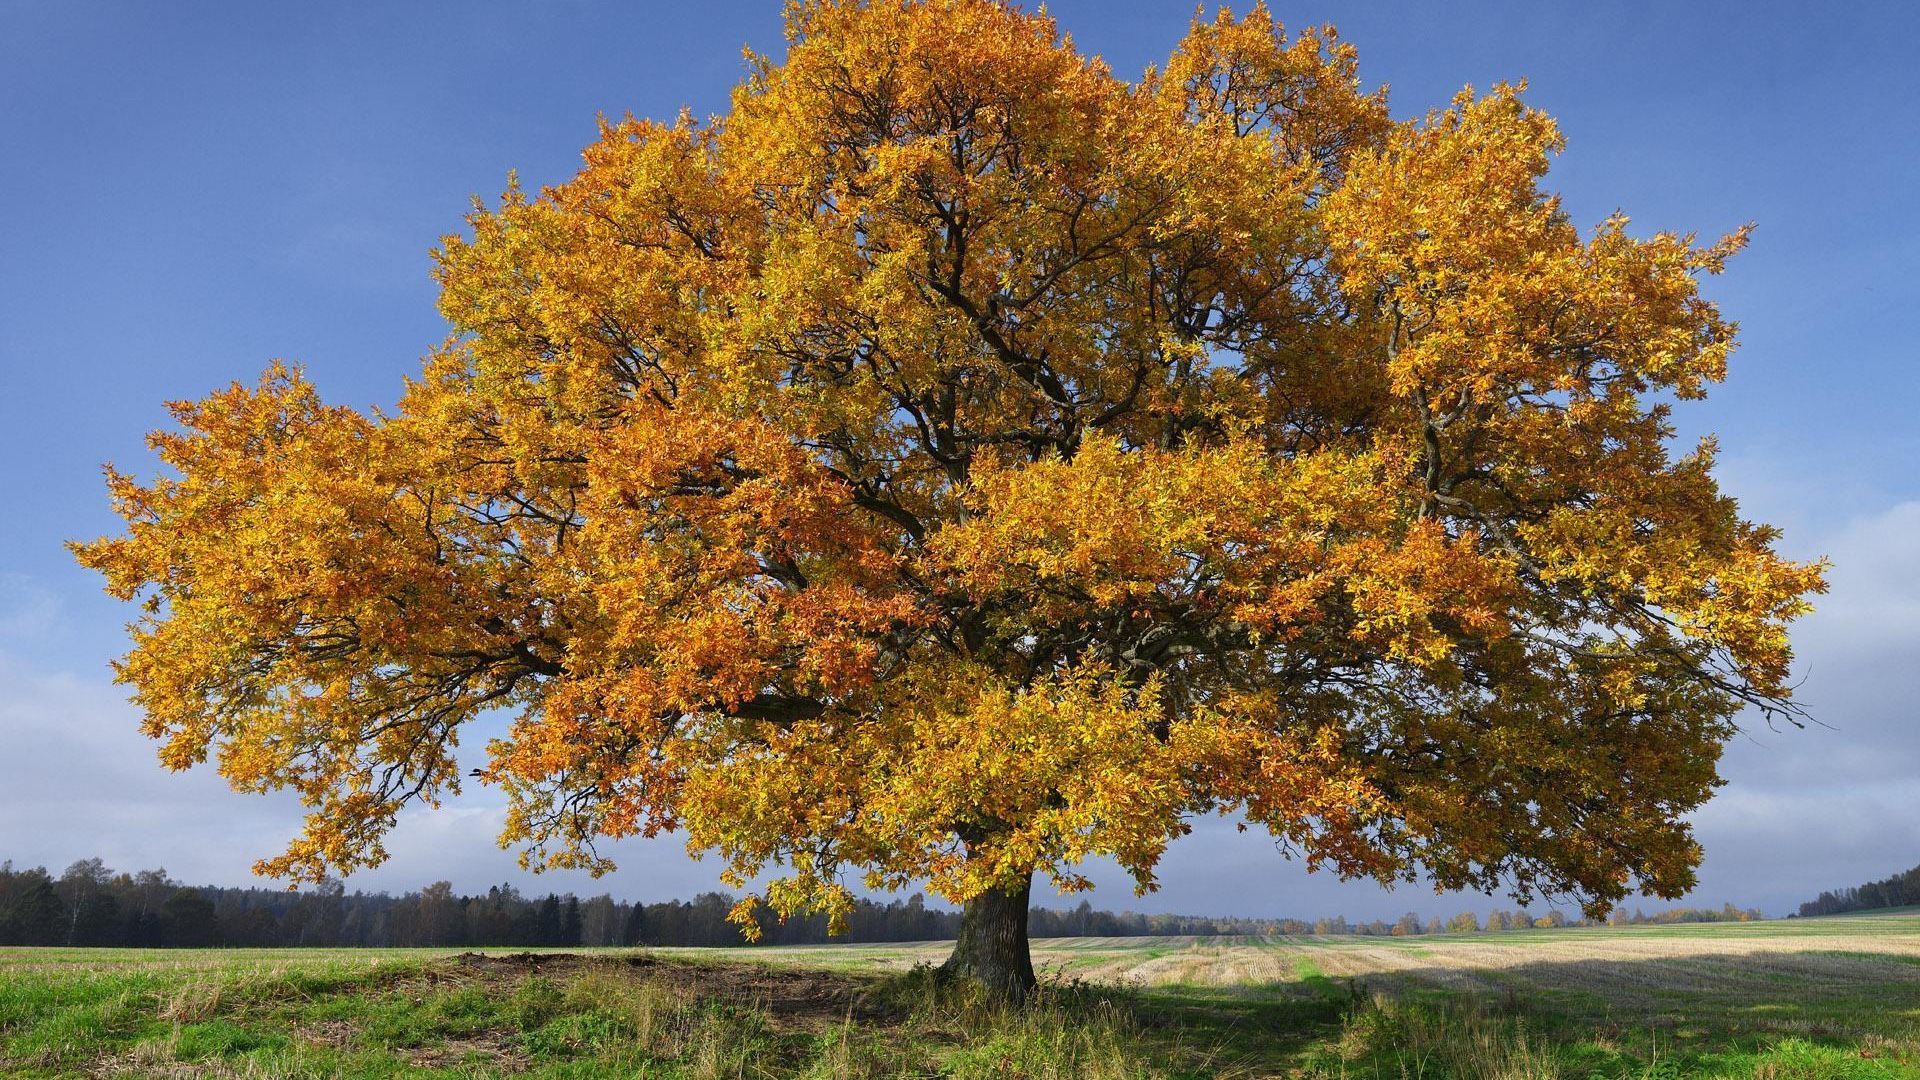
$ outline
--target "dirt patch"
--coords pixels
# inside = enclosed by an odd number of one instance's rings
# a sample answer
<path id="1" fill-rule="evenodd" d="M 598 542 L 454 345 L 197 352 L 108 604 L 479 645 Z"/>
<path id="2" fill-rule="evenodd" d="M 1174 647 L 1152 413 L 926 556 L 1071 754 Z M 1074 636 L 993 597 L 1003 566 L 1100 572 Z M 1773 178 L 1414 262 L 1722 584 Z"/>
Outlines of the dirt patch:
<path id="1" fill-rule="evenodd" d="M 710 960 L 680 961 L 643 953 L 623 956 L 589 956 L 567 953 L 490 954 L 467 952 L 429 966 L 424 973 L 477 975 L 486 982 L 515 983 L 535 973 L 563 984 L 587 976 L 644 981 L 699 1001 L 753 1007 L 769 1013 L 775 1020 L 890 1020 L 904 1017 L 910 1010 L 878 993 L 889 980 L 885 977 Z"/>
<path id="2" fill-rule="evenodd" d="M 511 1032 L 500 1031 L 446 1039 L 434 1045 L 411 1047 L 391 1047 L 386 1050 L 415 1067 L 443 1068 L 483 1061 L 489 1074 L 508 1074 L 526 1071 L 534 1063 Z M 356 1043 L 359 1030 L 357 1025 L 344 1021 L 331 1021 L 298 1028 L 299 1035 L 310 1044 L 350 1050 Z"/>
<path id="3" fill-rule="evenodd" d="M 501 955 L 465 951 L 444 962 L 460 967 L 484 970 L 508 970 L 534 972 L 575 968 L 582 964 L 603 961 L 604 958 L 593 959 L 570 953 L 543 953 L 525 952 Z"/>

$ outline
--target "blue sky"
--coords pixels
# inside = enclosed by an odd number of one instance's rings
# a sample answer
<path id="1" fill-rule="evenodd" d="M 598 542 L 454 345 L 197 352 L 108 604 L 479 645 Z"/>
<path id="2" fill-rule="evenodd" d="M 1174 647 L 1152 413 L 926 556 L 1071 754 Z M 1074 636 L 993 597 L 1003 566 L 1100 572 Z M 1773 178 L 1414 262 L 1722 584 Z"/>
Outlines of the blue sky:
<path id="1" fill-rule="evenodd" d="M 778 0 L 714 3 L 155 4 L 0 0 L 0 438 L 0 498 L 12 510 L 0 534 L 0 857 L 54 866 L 97 853 L 119 868 L 161 865 L 193 881 L 243 882 L 251 858 L 276 851 L 297 813 L 288 800 L 228 795 L 213 776 L 163 774 L 107 670 L 128 616 L 63 552 L 61 541 L 113 531 L 98 466 L 148 467 L 142 433 L 165 422 L 162 400 L 198 396 L 282 357 L 302 362 L 330 399 L 364 407 L 386 403 L 446 328 L 435 311 L 427 251 L 514 168 L 531 185 L 566 179 L 599 114 L 718 113 L 744 70 L 740 48 L 781 49 Z M 1465 85 L 1528 78 L 1530 100 L 1559 118 L 1570 144 L 1549 179 L 1583 225 L 1623 208 L 1639 229 L 1720 233 L 1755 220 L 1754 244 L 1708 290 L 1744 328 L 1729 383 L 1678 416 L 1684 433 L 1720 435 L 1724 484 L 1753 516 L 1786 527 L 1789 552 L 1835 558 L 1834 593 L 1799 633 L 1805 699 L 1828 728 L 1739 739 L 1728 753 L 1728 787 L 1697 821 L 1708 852 L 1699 899 L 1784 910 L 1816 891 L 1920 863 L 1920 734 L 1910 702 L 1920 698 L 1920 383 L 1909 319 L 1920 307 L 1920 232 L 1911 198 L 1920 168 L 1920 9 L 1905 4 L 1310 3 L 1275 5 L 1289 26 L 1332 21 L 1359 47 L 1364 79 L 1390 85 L 1396 114 L 1419 115 Z M 1103 906 L 1253 915 L 1438 913 L 1491 902 L 1312 880 L 1261 841 L 1209 826 L 1172 849 L 1161 894 L 1137 901 L 1113 874 L 1092 899 Z M 490 843 L 497 803 L 482 794 L 401 826 L 395 864 L 349 883 L 398 889 L 445 877 L 464 889 L 524 876 Z M 1077 44 L 1128 76 L 1166 55 L 1193 11 L 1191 3 L 1065 1 L 1048 6 Z M 712 887 L 711 864 L 689 864 L 671 844 L 628 847 L 619 874 L 591 888 L 651 899 Z M 548 878 L 536 887 L 589 887 L 575 878 Z"/>

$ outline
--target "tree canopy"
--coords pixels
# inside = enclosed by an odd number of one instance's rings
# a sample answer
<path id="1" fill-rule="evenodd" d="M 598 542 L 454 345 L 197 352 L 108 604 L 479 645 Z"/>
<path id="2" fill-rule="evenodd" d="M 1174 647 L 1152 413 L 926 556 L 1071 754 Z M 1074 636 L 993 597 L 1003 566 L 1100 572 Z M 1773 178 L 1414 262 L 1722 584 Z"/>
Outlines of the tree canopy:
<path id="1" fill-rule="evenodd" d="M 375 863 L 398 812 L 457 790 L 460 729 L 490 709 L 517 717 L 476 775 L 512 798 L 504 841 L 534 866 L 607 868 L 596 841 L 677 830 L 777 913 L 848 910 L 850 886 L 924 885 L 956 902 L 1025 894 L 1033 872 L 1076 890 L 1085 859 L 1110 857 L 1148 889 L 1165 846 L 1203 813 L 1235 813 L 1307 861 L 1345 875 L 1579 895 L 1596 915 L 1635 888 L 1670 896 L 1687 889 L 1700 853 L 1681 818 L 1717 786 L 1716 758 L 1744 706 L 1791 717 L 1787 625 L 1822 587 L 1820 567 L 1786 561 L 1713 481 L 1714 444 L 1677 448 L 1669 409 L 1723 378 L 1736 330 L 1698 290 L 1744 240 L 1634 234 L 1618 215 L 1582 231 L 1541 184 L 1562 136 L 1514 85 L 1462 94 L 1420 120 L 1396 123 L 1331 27 L 1287 35 L 1264 8 L 1197 20 L 1163 67 L 1128 82 L 1074 49 L 1048 17 L 980 0 L 793 2 L 785 59 L 758 57 L 724 117 L 606 122 L 576 178 L 534 194 L 515 185 L 436 251 L 442 310 L 455 329 L 390 413 L 327 406 L 296 367 L 172 408 L 179 426 L 151 437 L 167 471 L 150 482 L 109 471 L 125 534 L 75 546 L 117 596 L 146 602 L 121 667 L 174 769 L 213 757 L 237 789 L 294 788 L 312 809 L 304 832 L 260 872 L 309 878 Z"/>

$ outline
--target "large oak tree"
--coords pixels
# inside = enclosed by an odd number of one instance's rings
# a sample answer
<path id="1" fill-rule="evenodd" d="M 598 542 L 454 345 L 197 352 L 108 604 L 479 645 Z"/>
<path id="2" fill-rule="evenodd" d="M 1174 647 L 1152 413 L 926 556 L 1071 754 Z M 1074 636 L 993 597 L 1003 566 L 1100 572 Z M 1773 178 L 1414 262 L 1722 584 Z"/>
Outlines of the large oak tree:
<path id="1" fill-rule="evenodd" d="M 127 533 L 76 547 L 117 596 L 146 602 L 121 667 L 171 768 L 213 757 L 238 789 L 294 788 L 312 809 L 305 832 L 260 872 L 304 878 L 375 863 L 398 812 L 456 790 L 460 729 L 491 709 L 518 717 L 476 774 L 512 797 L 506 835 L 534 866 L 606 868 L 595 841 L 676 830 L 758 891 L 737 913 L 846 910 L 849 888 L 924 885 L 966 907 L 951 971 L 1016 994 L 1032 982 L 1024 922 L 1033 873 L 1077 889 L 1084 859 L 1110 857 L 1150 889 L 1161 852 L 1198 814 L 1231 812 L 1341 875 L 1578 895 L 1597 910 L 1636 888 L 1668 896 L 1688 888 L 1700 853 L 1681 818 L 1714 790 L 1718 752 L 1744 706 L 1790 716 L 1786 624 L 1822 586 L 1818 567 L 1786 562 L 1714 485 L 1712 443 L 1676 452 L 1668 408 L 1722 378 L 1735 330 L 1697 290 L 1742 241 L 1632 235 L 1623 217 L 1581 231 L 1540 184 L 1561 136 L 1509 86 L 1397 124 L 1330 28 L 1287 37 L 1264 10 L 1196 22 L 1164 67 L 1129 83 L 1071 47 L 1048 18 L 977 0 L 794 3 L 785 61 L 759 58 L 723 118 L 607 123 L 574 180 L 534 195 L 514 187 L 437 252 L 443 311 L 457 329 L 389 414 L 325 406 L 296 369 L 173 407 L 179 426 L 151 437 L 168 470 L 152 482 L 110 474 Z"/>

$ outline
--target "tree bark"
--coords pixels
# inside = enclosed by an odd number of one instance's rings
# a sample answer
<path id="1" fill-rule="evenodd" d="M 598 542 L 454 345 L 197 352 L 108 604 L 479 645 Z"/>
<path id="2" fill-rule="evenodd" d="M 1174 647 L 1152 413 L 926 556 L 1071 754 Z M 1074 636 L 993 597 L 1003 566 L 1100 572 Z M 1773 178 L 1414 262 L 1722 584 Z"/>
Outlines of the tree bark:
<path id="1" fill-rule="evenodd" d="M 943 977 L 973 981 L 993 995 L 1018 1002 L 1036 983 L 1029 950 L 1028 925 L 1031 872 L 1015 886 L 986 890 L 963 904 L 960 931 L 952 954 L 939 969 Z"/>

